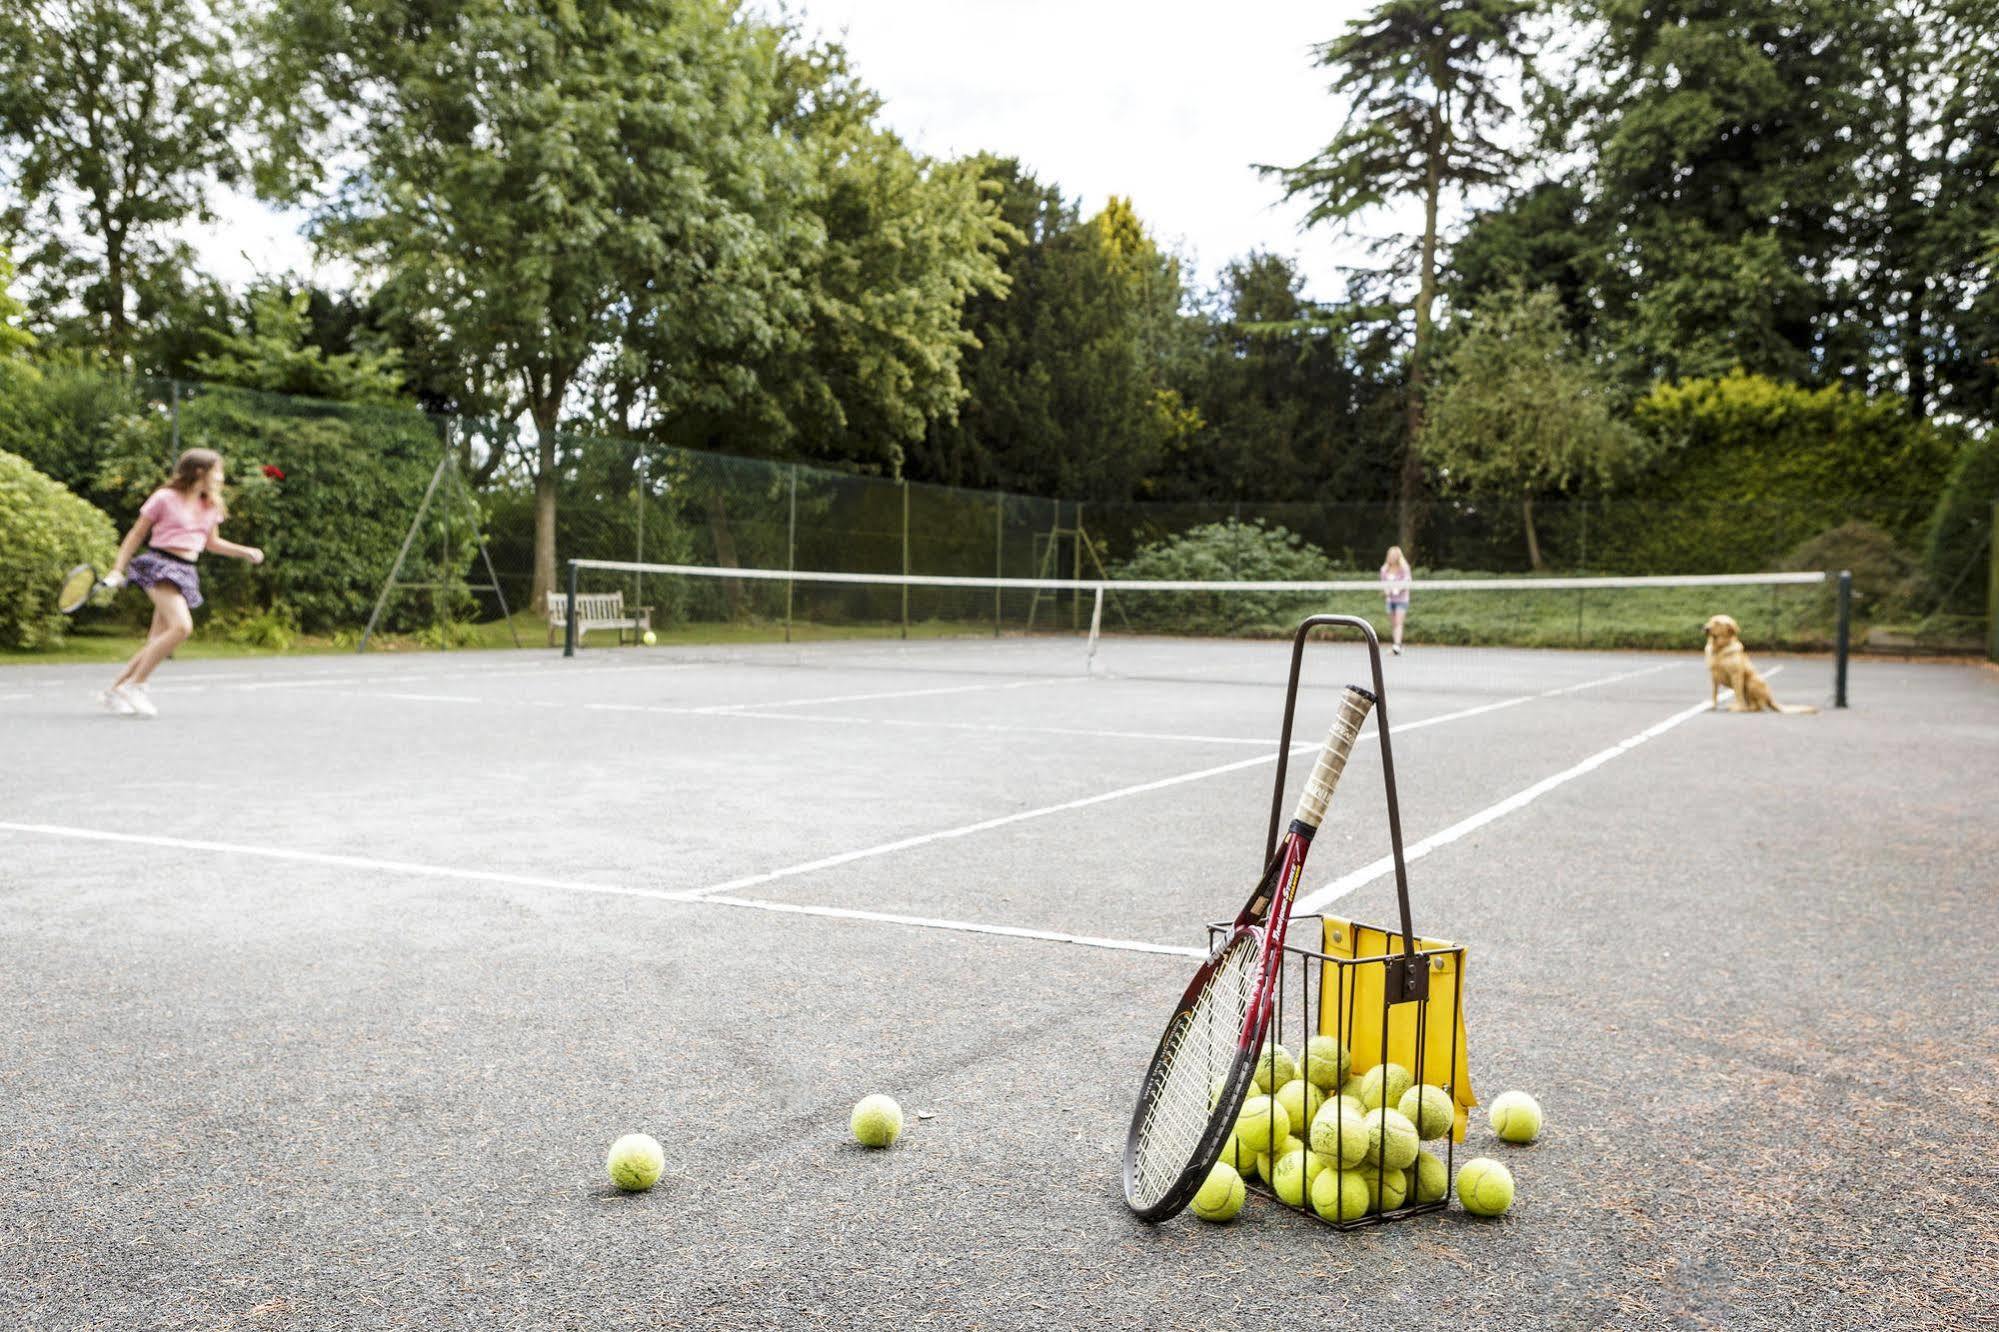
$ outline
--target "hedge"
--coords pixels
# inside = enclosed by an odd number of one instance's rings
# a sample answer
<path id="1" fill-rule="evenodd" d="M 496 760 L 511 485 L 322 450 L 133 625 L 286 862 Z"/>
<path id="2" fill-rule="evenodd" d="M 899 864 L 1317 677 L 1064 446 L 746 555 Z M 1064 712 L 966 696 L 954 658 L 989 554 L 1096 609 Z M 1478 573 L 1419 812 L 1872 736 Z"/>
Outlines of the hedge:
<path id="1" fill-rule="evenodd" d="M 60 645 L 67 621 L 55 606 L 61 575 L 69 568 L 86 561 L 107 568 L 118 544 L 117 532 L 108 517 L 14 453 L 0 451 L 0 647 L 33 649 Z"/>

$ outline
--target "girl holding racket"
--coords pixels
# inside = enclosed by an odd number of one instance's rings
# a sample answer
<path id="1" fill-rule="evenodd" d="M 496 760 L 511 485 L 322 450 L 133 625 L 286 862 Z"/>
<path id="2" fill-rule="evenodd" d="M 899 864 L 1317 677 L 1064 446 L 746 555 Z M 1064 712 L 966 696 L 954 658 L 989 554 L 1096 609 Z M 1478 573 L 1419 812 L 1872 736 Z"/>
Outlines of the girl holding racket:
<path id="1" fill-rule="evenodd" d="M 1391 622 L 1391 651 L 1396 655 L 1401 655 L 1405 620 L 1410 602 L 1412 570 L 1399 546 L 1391 546 L 1387 552 L 1385 562 L 1379 571 L 1388 614 Z"/>
<path id="2" fill-rule="evenodd" d="M 113 714 L 152 718 L 158 711 L 148 694 L 147 682 L 154 669 L 191 635 L 191 611 L 203 603 L 196 560 L 205 551 L 262 564 L 262 550 L 229 542 L 215 533 L 227 513 L 223 500 L 224 466 L 222 457 L 212 449 L 194 448 L 180 455 L 169 481 L 148 498 L 121 545 L 112 568 L 103 581 L 113 588 L 129 583 L 144 590 L 155 606 L 147 641 L 129 661 L 116 681 L 100 696 L 103 706 Z"/>

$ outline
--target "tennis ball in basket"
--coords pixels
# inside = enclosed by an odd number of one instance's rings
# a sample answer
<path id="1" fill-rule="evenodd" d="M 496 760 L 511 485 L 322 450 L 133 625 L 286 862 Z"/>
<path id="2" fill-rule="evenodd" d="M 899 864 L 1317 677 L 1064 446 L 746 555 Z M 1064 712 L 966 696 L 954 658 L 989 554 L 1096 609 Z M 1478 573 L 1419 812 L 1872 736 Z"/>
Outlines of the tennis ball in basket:
<path id="1" fill-rule="evenodd" d="M 1514 1201 L 1515 1186 L 1510 1172 L 1504 1164 L 1490 1158 L 1477 1158 L 1468 1162 L 1459 1172 L 1457 1182 L 1458 1196 L 1466 1211 L 1475 1215 L 1495 1217 L 1505 1214 Z"/>
<path id="2" fill-rule="evenodd" d="M 1237 1171 L 1239 1175 L 1247 1175 L 1254 1172 L 1257 1155 L 1256 1150 L 1232 1132 L 1225 1143 L 1218 1162 L 1227 1164 Z"/>
<path id="3" fill-rule="evenodd" d="M 1367 1150 L 1367 1126 L 1363 1115 L 1342 1097 L 1326 1102 L 1312 1122 L 1309 1146 L 1343 1169 L 1351 1168 L 1362 1160 Z"/>
<path id="4" fill-rule="evenodd" d="M 1373 1165 L 1367 1165 L 1357 1172 L 1364 1179 L 1368 1194 L 1368 1206 L 1370 1211 L 1378 1210 L 1387 1211 L 1401 1207 L 1405 1203 L 1407 1192 L 1407 1181 L 1403 1170 L 1386 1169 Z"/>
<path id="5" fill-rule="evenodd" d="M 1346 1078 L 1350 1067 L 1350 1056 L 1344 1044 L 1335 1037 L 1316 1034 L 1309 1039 L 1306 1047 L 1305 1076 L 1312 1085 L 1329 1093 Z"/>
<path id="6" fill-rule="evenodd" d="M 1311 1122 L 1324 1100 L 1324 1093 L 1301 1078 L 1295 1078 L 1281 1086 L 1276 1093 L 1277 1100 L 1285 1109 L 1294 1128 L 1303 1131 Z"/>
<path id="7" fill-rule="evenodd" d="M 1448 1172 L 1442 1160 L 1426 1150 L 1419 1150 L 1416 1161 L 1411 1170 L 1413 1181 L 1412 1192 L 1417 1203 L 1426 1203 L 1441 1200 L 1448 1191 Z"/>
<path id="8" fill-rule="evenodd" d="M 1440 1139 L 1452 1130 L 1455 1118 L 1455 1109 L 1451 1096 L 1442 1088 L 1429 1084 L 1412 1087 L 1403 1093 L 1397 1108 L 1402 1115 L 1416 1125 L 1419 1137 L 1425 1140 Z"/>
<path id="9" fill-rule="evenodd" d="M 1294 1057 L 1280 1044 L 1266 1044 L 1257 1061 L 1254 1075 L 1256 1090 L 1272 1092 L 1301 1075 Z"/>
<path id="10" fill-rule="evenodd" d="M 865 1147 L 886 1148 L 897 1140 L 903 1127 L 903 1115 L 898 1103 L 886 1095 L 874 1094 L 863 1098 L 855 1105 L 850 1118 L 850 1128 L 855 1140 Z"/>
<path id="11" fill-rule="evenodd" d="M 1275 1153 L 1260 1153 L 1257 1158 L 1256 1173 L 1267 1184 L 1273 1184 L 1274 1163 L 1293 1150 L 1303 1150 L 1305 1145 L 1296 1135 L 1289 1135 Z"/>
<path id="12" fill-rule="evenodd" d="M 1404 1169 L 1413 1164 L 1420 1149 L 1418 1136 L 1414 1125 L 1398 1111 L 1386 1109 L 1369 1110 L 1366 1117 L 1367 1135 L 1366 1161 L 1395 1170 Z"/>
<path id="13" fill-rule="evenodd" d="M 1379 1065 L 1362 1075 L 1358 1095 L 1368 1110 L 1373 1110 L 1384 1105 L 1394 1108 L 1413 1080 L 1406 1068 L 1393 1062 Z"/>
<path id="14" fill-rule="evenodd" d="M 1238 1171 L 1226 1163 L 1217 1163 L 1191 1201 L 1190 1208 L 1199 1219 L 1209 1222 L 1222 1223 L 1232 1220 L 1240 1211 L 1246 1199 L 1245 1185 Z"/>
<path id="15" fill-rule="evenodd" d="M 607 1175 L 619 1189 L 631 1192 L 645 1191 L 654 1186 L 663 1174 L 664 1158 L 661 1144 L 649 1135 L 635 1133 L 621 1136 L 610 1148 L 606 1161 Z"/>
<path id="16" fill-rule="evenodd" d="M 1235 1134 L 1245 1145 L 1258 1153 L 1268 1153 L 1274 1145 L 1281 1145 L 1292 1132 L 1288 1114 L 1274 1096 L 1253 1094 L 1246 1099 L 1237 1121 Z"/>
<path id="17" fill-rule="evenodd" d="M 1488 1111 L 1489 1120 L 1497 1136 L 1509 1143 L 1524 1144 L 1533 1142 L 1540 1134 L 1543 1124 L 1542 1110 L 1535 1098 L 1524 1092 L 1515 1090 L 1501 1093 L 1492 1103 Z"/>
<path id="18" fill-rule="evenodd" d="M 647 646 L 652 646 L 657 644 L 657 634 L 653 631 L 649 629 L 643 632 L 642 637 L 642 642 Z"/>
<path id="19" fill-rule="evenodd" d="M 1369 1193 L 1365 1182 L 1357 1172 L 1332 1169 L 1326 1169 L 1312 1182 L 1310 1193 L 1313 1209 L 1322 1218 L 1331 1221 L 1350 1221 L 1365 1215 L 1369 1204 Z"/>
<path id="20" fill-rule="evenodd" d="M 1304 1206 L 1309 1189 L 1320 1173 L 1328 1168 L 1328 1160 L 1320 1154 L 1300 1147 L 1287 1152 L 1279 1158 L 1273 1167 L 1269 1182 L 1274 1193 L 1283 1202 L 1292 1207 Z"/>

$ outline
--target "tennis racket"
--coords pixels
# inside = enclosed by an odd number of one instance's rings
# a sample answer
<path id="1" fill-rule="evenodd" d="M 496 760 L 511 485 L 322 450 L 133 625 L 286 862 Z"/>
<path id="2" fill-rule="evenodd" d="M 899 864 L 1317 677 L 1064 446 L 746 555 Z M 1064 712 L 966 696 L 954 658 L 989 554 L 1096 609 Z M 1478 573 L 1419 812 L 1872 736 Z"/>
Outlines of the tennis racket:
<path id="1" fill-rule="evenodd" d="M 1255 1060 L 1265 1040 L 1291 906 L 1313 836 L 1320 825 L 1358 733 L 1376 701 L 1372 692 L 1350 685 L 1342 693 L 1338 713 L 1284 838 L 1229 932 L 1187 986 L 1150 1062 L 1128 1132 L 1123 1173 L 1126 1202 L 1143 1220 L 1157 1223 L 1178 1214 L 1200 1188 L 1232 1130 L 1251 1082 Z"/>
<path id="2" fill-rule="evenodd" d="M 65 576 L 60 586 L 57 601 L 58 609 L 65 614 L 73 614 L 87 604 L 100 589 L 106 589 L 110 587 L 98 574 L 91 564 L 81 564 L 71 569 Z"/>

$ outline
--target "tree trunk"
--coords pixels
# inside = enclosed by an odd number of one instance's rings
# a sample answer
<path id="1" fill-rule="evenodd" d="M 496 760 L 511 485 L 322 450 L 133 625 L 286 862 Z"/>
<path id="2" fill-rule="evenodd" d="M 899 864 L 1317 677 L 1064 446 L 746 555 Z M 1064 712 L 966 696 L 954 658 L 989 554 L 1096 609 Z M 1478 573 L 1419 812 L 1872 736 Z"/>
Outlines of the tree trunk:
<path id="1" fill-rule="evenodd" d="M 723 497 L 718 490 L 710 492 L 707 505 L 709 523 L 718 565 L 732 568 L 741 567 L 733 542 Z M 729 615 L 732 620 L 740 618 L 743 608 L 743 588 L 739 580 L 725 580 L 723 584 Z"/>
<path id="2" fill-rule="evenodd" d="M 537 465 L 535 479 L 535 522 L 532 583 L 529 604 L 538 611 L 545 607 L 549 592 L 566 590 L 556 582 L 557 456 L 556 426 L 560 400 L 560 395 L 546 395 L 531 408 L 537 435 Z"/>
<path id="3" fill-rule="evenodd" d="M 128 359 L 130 334 L 126 310 L 126 292 L 127 282 L 125 240 L 123 229 L 107 220 L 101 225 L 106 257 L 104 311 L 106 319 L 106 344 L 116 364 L 122 368 L 130 368 Z"/>
<path id="4" fill-rule="evenodd" d="M 1441 109 L 1432 107 L 1424 197 L 1425 218 L 1418 277 L 1419 287 L 1414 308 L 1414 324 L 1406 417 L 1406 436 L 1398 484 L 1398 543 L 1412 563 L 1416 558 L 1419 507 L 1422 496 L 1424 473 L 1420 452 L 1426 382 L 1425 361 L 1432 330 L 1432 313 L 1437 287 L 1436 262 L 1438 239 L 1438 217 L 1446 141 Z"/>
<path id="5" fill-rule="evenodd" d="M 1523 495 L 1522 502 L 1523 519 L 1531 571 L 1540 572 L 1544 567 L 1536 529 L 1533 508 L 1534 502 L 1532 493 Z"/>

